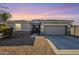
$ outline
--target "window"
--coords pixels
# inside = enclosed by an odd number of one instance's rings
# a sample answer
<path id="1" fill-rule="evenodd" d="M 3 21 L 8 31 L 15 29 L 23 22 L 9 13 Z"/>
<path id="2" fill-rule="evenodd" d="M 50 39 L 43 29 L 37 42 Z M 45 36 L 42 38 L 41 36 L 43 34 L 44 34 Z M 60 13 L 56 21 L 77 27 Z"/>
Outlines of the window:
<path id="1" fill-rule="evenodd" d="M 16 30 L 21 30 L 21 24 L 16 24 Z"/>

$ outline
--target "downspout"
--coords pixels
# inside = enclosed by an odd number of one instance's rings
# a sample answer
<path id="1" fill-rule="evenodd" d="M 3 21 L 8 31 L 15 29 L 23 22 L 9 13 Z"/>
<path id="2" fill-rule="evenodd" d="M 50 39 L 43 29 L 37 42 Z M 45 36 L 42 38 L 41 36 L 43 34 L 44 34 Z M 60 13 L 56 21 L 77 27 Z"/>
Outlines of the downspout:
<path id="1" fill-rule="evenodd" d="M 71 34 L 71 30 L 72 24 L 70 24 L 69 33 L 70 36 Z"/>

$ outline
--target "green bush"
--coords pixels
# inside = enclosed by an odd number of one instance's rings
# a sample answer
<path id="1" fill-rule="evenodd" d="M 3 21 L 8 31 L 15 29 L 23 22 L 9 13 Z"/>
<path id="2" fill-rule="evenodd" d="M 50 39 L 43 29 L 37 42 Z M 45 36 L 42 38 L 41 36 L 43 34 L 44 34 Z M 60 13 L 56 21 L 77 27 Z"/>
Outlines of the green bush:
<path id="1" fill-rule="evenodd" d="M 0 24 L 0 32 L 4 34 L 2 35 L 11 36 L 13 33 L 13 28 L 10 27 L 6 24 Z"/>

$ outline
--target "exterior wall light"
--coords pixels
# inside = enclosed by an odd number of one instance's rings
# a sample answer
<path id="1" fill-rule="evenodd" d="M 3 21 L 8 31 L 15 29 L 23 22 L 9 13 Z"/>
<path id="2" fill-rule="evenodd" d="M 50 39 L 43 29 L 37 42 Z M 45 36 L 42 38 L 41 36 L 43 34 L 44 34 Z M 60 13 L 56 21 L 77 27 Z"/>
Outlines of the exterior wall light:
<path id="1" fill-rule="evenodd" d="M 36 27 L 38 27 L 37 25 Z"/>

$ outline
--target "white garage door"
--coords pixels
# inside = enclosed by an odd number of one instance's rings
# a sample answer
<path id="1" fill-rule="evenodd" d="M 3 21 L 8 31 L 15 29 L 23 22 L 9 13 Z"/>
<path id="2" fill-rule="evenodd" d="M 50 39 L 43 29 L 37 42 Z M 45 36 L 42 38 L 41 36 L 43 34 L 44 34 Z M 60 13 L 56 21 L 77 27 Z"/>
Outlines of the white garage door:
<path id="1" fill-rule="evenodd" d="M 50 35 L 64 35 L 65 33 L 65 26 L 44 26 L 45 34 Z"/>

